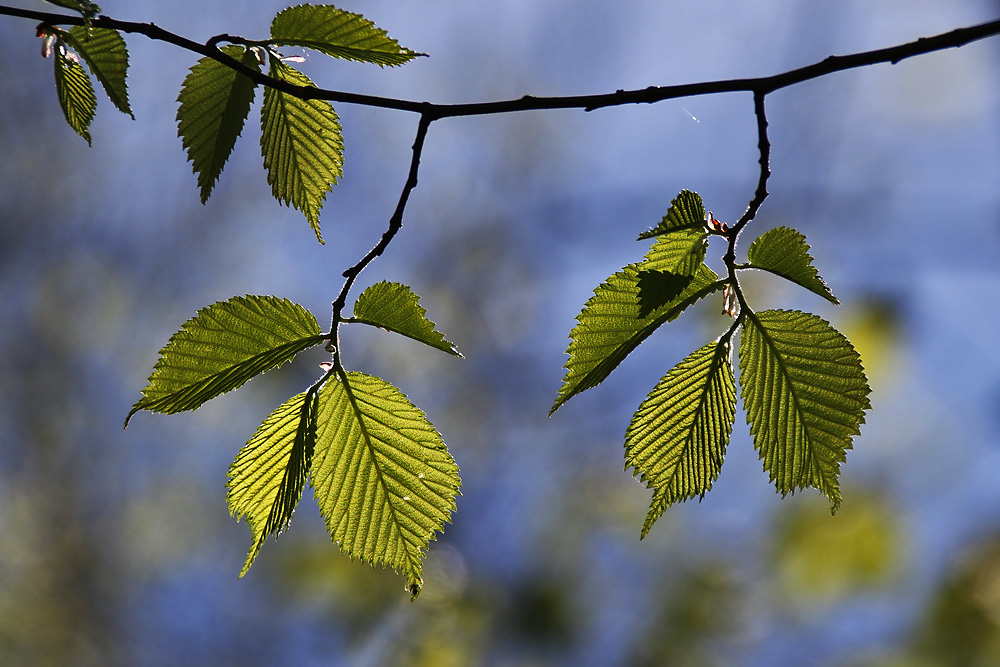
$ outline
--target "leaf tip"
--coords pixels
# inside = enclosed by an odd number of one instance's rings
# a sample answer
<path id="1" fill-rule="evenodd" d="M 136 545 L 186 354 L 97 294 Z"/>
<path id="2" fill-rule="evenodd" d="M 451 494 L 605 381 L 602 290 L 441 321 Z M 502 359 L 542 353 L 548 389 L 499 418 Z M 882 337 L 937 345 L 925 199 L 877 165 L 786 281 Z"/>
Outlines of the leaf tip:
<path id="1" fill-rule="evenodd" d="M 142 409 L 141 402 L 133 406 L 127 415 L 124 421 L 123 426 L 123 430 L 126 430 L 132 417 L 139 411 Z"/>

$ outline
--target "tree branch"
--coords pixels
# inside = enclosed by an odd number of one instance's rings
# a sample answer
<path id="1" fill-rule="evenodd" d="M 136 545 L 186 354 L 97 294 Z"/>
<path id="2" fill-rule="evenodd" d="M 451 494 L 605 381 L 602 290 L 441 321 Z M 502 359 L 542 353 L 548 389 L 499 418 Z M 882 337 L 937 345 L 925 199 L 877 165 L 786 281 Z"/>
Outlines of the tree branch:
<path id="1" fill-rule="evenodd" d="M 167 42 L 206 57 L 213 58 L 258 83 L 304 99 L 317 99 L 413 112 L 433 119 L 498 114 L 530 110 L 581 109 L 589 111 L 605 107 L 644 103 L 654 103 L 670 99 L 733 92 L 769 93 L 779 89 L 841 71 L 883 63 L 895 64 L 905 59 L 949 48 L 956 48 L 1000 33 L 1000 19 L 886 48 L 841 56 L 831 56 L 819 62 L 772 76 L 701 82 L 669 86 L 651 86 L 644 89 L 592 95 L 543 97 L 528 96 L 504 101 L 461 104 L 437 104 L 292 85 L 252 69 L 227 56 L 216 47 L 226 36 L 213 37 L 208 44 L 200 44 L 152 24 L 121 21 L 103 15 L 90 21 L 93 26 L 142 35 L 155 40 Z M 83 17 L 0 6 L 0 14 L 35 20 L 51 25 L 84 25 Z"/>

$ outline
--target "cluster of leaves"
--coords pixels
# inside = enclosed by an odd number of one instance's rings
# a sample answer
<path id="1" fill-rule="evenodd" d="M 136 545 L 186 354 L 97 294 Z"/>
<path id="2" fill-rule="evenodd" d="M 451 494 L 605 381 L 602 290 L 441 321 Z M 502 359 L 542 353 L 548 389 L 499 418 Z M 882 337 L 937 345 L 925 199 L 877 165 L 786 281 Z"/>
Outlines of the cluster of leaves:
<path id="1" fill-rule="evenodd" d="M 227 501 L 234 516 L 246 519 L 254 540 L 240 576 L 247 572 L 266 538 L 286 529 L 308 479 L 333 540 L 346 555 L 403 572 L 412 597 L 420 593 L 423 552 L 449 519 L 461 486 L 457 466 L 428 418 L 397 389 L 382 379 L 344 370 L 337 350 L 318 382 L 275 409 L 239 453 L 230 470 Z M 315 317 L 299 305 L 270 296 L 241 296 L 209 306 L 183 325 L 163 349 L 147 385 L 125 422 L 141 409 L 169 414 L 193 409 L 323 342 L 335 340 L 337 324 L 358 322 L 394 331 L 454 355 L 461 356 L 436 328 L 407 286 L 381 282 L 366 289 L 357 299 L 353 317 L 335 322 L 333 332 L 322 333 Z M 276 14 L 268 40 L 223 46 L 218 57 L 204 57 L 192 67 L 179 93 L 178 132 L 198 179 L 202 202 L 207 200 L 237 140 L 254 101 L 257 82 L 231 66 L 235 62 L 257 73 L 266 64 L 270 78 L 293 86 L 310 87 L 312 82 L 275 49 L 302 46 L 336 58 L 398 66 L 420 55 L 401 46 L 364 17 L 329 6 L 299 5 Z M 329 101 L 301 98 L 267 86 L 261 110 L 261 145 L 268 182 L 276 199 L 303 212 L 321 242 L 318 216 L 326 195 L 342 174 L 343 145 L 338 117 Z M 131 116 L 126 81 L 129 54 L 119 31 L 89 25 L 100 9 L 91 2 L 52 0 L 55 4 L 81 12 L 88 24 L 67 30 L 47 25 L 38 26 L 45 56 L 54 55 L 58 98 L 70 127 L 91 143 L 89 130 L 97 105 L 92 82 L 80 63 L 82 58 L 116 107 Z"/>
<path id="2" fill-rule="evenodd" d="M 269 415 L 239 453 L 230 469 L 227 501 L 234 516 L 247 520 L 254 540 L 240 576 L 248 571 L 265 540 L 287 528 L 307 480 L 332 538 L 344 554 L 403 572 L 412 596 L 420 593 L 423 552 L 449 519 L 461 484 L 457 466 L 431 422 L 396 388 L 380 378 L 343 370 L 337 351 L 313 386 L 285 402 Z M 142 396 L 129 413 L 129 420 L 139 409 L 170 414 L 195 409 L 207 401 L 293 359 L 298 353 L 332 339 L 332 333 L 322 333 L 315 317 L 302 306 L 271 296 L 244 296 L 211 305 L 186 322 L 162 350 Z M 404 284 L 382 282 L 369 287 L 355 300 L 354 315 L 343 323 L 362 323 L 392 331 L 453 355 L 461 356 L 428 319 L 415 294 Z"/>
<path id="3" fill-rule="evenodd" d="M 71 128 L 91 144 L 89 128 L 96 114 L 97 100 L 92 82 L 81 64 L 81 58 L 99 82 L 113 105 L 122 112 L 134 118 L 129 102 L 126 81 L 128 65 L 128 54 L 125 42 L 118 31 L 90 26 L 77 26 L 67 30 L 43 24 L 38 27 L 37 35 L 43 39 L 42 56 L 53 56 L 57 96 L 66 119 Z M 94 3 L 71 0 L 48 0 L 54 4 L 77 9 L 89 20 L 100 10 Z"/>
<path id="4" fill-rule="evenodd" d="M 815 269 L 804 236 L 789 228 L 773 229 L 752 242 L 745 265 L 732 260 L 738 230 L 715 223 L 697 194 L 684 190 L 674 201 L 658 227 L 639 236 L 655 240 L 641 262 L 627 265 L 596 288 L 572 332 L 566 376 L 550 414 L 575 395 L 600 383 L 647 337 L 695 303 L 721 290 L 734 323 L 721 337 L 696 350 L 663 377 L 636 411 L 625 435 L 625 463 L 655 491 L 642 536 L 670 504 L 706 494 L 718 476 L 736 415 L 736 384 L 731 356 L 733 336 L 740 330 L 739 381 L 755 448 L 781 494 L 815 486 L 839 506 L 839 469 L 864 417 L 870 391 L 858 356 L 846 338 L 817 316 L 797 311 L 752 311 L 737 276 L 746 269 L 772 272 L 838 303 Z M 419 595 L 424 551 L 451 516 L 461 484 L 455 462 L 428 418 L 398 389 L 380 378 L 345 370 L 337 343 L 340 324 L 361 323 L 393 331 L 453 355 L 461 356 L 428 319 L 416 296 L 406 285 L 384 282 L 369 287 L 356 300 L 352 317 L 344 318 L 336 307 L 331 331 L 322 332 L 315 317 L 300 305 L 271 296 L 240 296 L 203 308 L 170 338 L 125 423 L 140 409 L 169 414 L 191 410 L 322 343 L 333 353 L 316 382 L 275 409 L 238 453 L 229 471 L 227 502 L 233 515 L 248 522 L 253 541 L 240 577 L 249 570 L 266 538 L 286 529 L 308 481 L 332 539 L 344 554 L 404 573 L 411 596 Z M 335 58 L 394 66 L 421 55 L 401 46 L 364 17 L 326 5 L 298 5 L 277 13 L 266 41 L 236 39 L 191 67 L 178 96 L 177 129 L 197 177 L 203 203 L 208 199 L 243 128 L 260 82 L 266 83 L 261 111 L 261 150 L 274 198 L 303 212 L 320 242 L 319 213 L 327 193 L 342 175 L 343 141 L 334 106 L 310 94 L 311 81 L 276 50 L 282 47 L 304 47 Z M 66 30 L 42 24 L 43 55 L 54 55 L 58 98 L 69 125 L 89 142 L 97 100 L 83 60 L 117 109 L 131 116 L 126 83 L 128 52 L 119 31 L 94 25 L 99 8 L 87 0 L 48 0 L 82 13 L 85 25 Z M 728 239 L 727 275 L 721 278 L 703 262 L 711 235 Z"/>
<path id="5" fill-rule="evenodd" d="M 804 235 L 783 226 L 762 234 L 750 245 L 747 264 L 730 263 L 728 276 L 720 279 L 704 262 L 710 235 L 721 235 L 733 242 L 738 231 L 714 224 L 697 193 L 682 190 L 657 228 L 639 236 L 656 240 L 641 262 L 627 265 L 603 282 L 586 303 L 571 334 L 565 378 L 552 412 L 575 395 L 600 383 L 648 336 L 696 302 L 720 290 L 736 301 L 725 309 L 735 317 L 732 326 L 721 337 L 696 350 L 667 373 L 637 409 L 625 434 L 625 464 L 655 492 L 642 531 L 643 538 L 669 504 L 705 495 L 719 475 L 736 413 L 736 388 L 732 360 L 732 337 L 741 330 L 739 350 L 740 388 L 754 444 L 773 483 L 782 494 L 813 486 L 830 498 L 835 512 L 841 501 L 838 478 L 845 455 L 865 418 L 870 390 L 858 355 L 846 338 L 820 317 L 799 311 L 771 310 L 755 312 L 747 304 L 738 276 L 742 270 L 763 270 L 785 278 L 834 303 L 839 303 L 815 270 Z"/>
<path id="6" fill-rule="evenodd" d="M 298 47 L 313 50 L 331 57 L 386 66 L 401 65 L 421 55 L 402 46 L 365 17 L 327 5 L 302 4 L 280 11 L 272 21 L 269 40 L 247 41 L 221 48 L 216 56 L 200 58 L 185 78 L 178 99 L 177 130 L 197 178 L 203 202 L 207 201 L 244 126 L 255 97 L 258 82 L 237 70 L 241 67 L 259 73 L 265 65 L 270 79 L 301 88 L 313 88 L 312 80 L 289 64 L 301 58 L 282 56 L 278 47 Z M 343 141 L 338 117 L 330 101 L 299 97 L 266 86 L 261 111 L 261 147 L 268 183 L 275 199 L 302 212 L 321 242 L 319 215 L 326 196 L 343 174 Z M 82 13 L 88 24 L 65 31 L 54 26 L 39 25 L 38 35 L 44 39 L 43 56 L 54 52 L 56 85 L 60 103 L 69 125 L 90 143 L 89 127 L 95 116 L 97 103 L 92 83 L 80 63 L 81 56 L 117 108 L 131 116 L 126 85 L 128 53 L 120 32 L 88 25 L 99 9 L 94 3 L 75 0 L 47 0 Z"/>

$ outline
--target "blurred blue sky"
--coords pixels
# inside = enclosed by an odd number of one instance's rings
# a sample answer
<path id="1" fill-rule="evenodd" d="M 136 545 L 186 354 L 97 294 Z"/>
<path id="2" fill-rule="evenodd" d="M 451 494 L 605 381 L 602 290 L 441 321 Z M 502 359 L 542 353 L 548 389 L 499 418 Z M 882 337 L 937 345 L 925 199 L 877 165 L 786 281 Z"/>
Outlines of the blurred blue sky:
<path id="1" fill-rule="evenodd" d="M 0 656 L 20 661 L 71 654 L 74 664 L 446 665 L 883 664 L 907 654 L 934 592 L 971 547 L 1000 529 L 1000 366 L 994 298 L 1000 288 L 1000 39 L 901 62 L 841 73 L 777 92 L 767 99 L 772 151 L 770 194 L 748 236 L 785 224 L 807 235 L 818 268 L 844 307 L 768 279 L 753 280 L 753 304 L 816 311 L 853 339 L 871 372 L 873 410 L 843 468 L 844 508 L 836 518 L 809 492 L 780 500 L 762 472 L 741 414 L 719 482 L 704 501 L 670 509 L 643 543 L 637 538 L 651 494 L 623 470 L 622 437 L 632 412 L 668 368 L 727 326 L 712 303 L 660 331 L 606 381 L 549 417 L 574 318 L 597 284 L 646 250 L 634 237 L 657 222 L 681 188 L 698 191 L 719 220 L 736 220 L 757 182 L 757 138 L 751 96 L 732 94 L 594 111 L 550 111 L 442 121 L 433 124 L 403 230 L 383 257 L 362 275 L 360 287 L 384 279 L 406 282 L 467 358 L 461 362 L 370 331 L 344 333 L 346 364 L 391 380 L 429 414 L 464 472 L 459 511 L 428 557 L 426 592 L 411 606 L 399 578 L 338 557 L 306 496 L 289 533 L 266 545 L 247 578 L 236 580 L 250 537 L 226 512 L 223 485 L 231 458 L 269 411 L 317 377 L 320 350 L 188 415 L 138 415 L 125 433 L 119 427 L 168 337 L 199 308 L 237 294 L 274 294 L 303 304 L 325 324 L 343 272 L 380 238 L 405 177 L 417 118 L 405 113 L 338 105 L 346 142 L 345 177 L 329 196 L 321 218 L 326 246 L 319 245 L 301 215 L 272 201 L 260 163 L 259 124 L 253 114 L 212 198 L 204 207 L 175 131 L 176 92 L 195 56 L 139 36 L 128 37 L 134 123 L 100 99 L 91 149 L 64 124 L 31 22 L 0 16 L 0 63 L 5 101 L 0 124 L 0 414 L 7 425 L 0 440 Z M 558 0 L 412 3 L 372 0 L 342 6 L 369 17 L 407 47 L 431 55 L 389 70 L 310 55 L 302 68 L 322 87 L 433 102 L 470 102 L 538 95 L 578 94 L 777 73 L 839 54 L 878 48 L 997 18 L 1000 2 L 927 0 L 620 3 Z M 822 531 L 863 524 L 870 509 L 875 533 L 892 536 L 882 575 L 867 583 L 851 574 L 837 595 L 804 585 L 776 564 L 793 561 L 795 517 L 804 512 Z M 223 32 L 261 39 L 283 2 L 106 2 L 104 12 L 119 19 L 149 21 L 199 41 Z M 861 539 L 846 529 L 813 564 L 821 581 Z M 692 601 L 708 605 L 709 625 L 684 626 Z M 21 600 L 46 601 L 44 614 L 18 616 Z M 46 9 L 42 1 L 3 4 Z"/>

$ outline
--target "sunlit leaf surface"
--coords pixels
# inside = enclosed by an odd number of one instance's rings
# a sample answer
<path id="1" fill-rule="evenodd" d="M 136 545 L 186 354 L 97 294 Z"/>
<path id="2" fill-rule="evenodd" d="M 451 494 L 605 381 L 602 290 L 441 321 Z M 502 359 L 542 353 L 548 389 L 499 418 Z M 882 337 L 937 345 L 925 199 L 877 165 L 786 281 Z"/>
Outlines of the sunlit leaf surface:
<path id="1" fill-rule="evenodd" d="M 290 301 L 270 296 L 245 296 L 214 304 L 200 311 L 174 334 L 163 349 L 140 399 L 133 407 L 128 417 L 143 409 L 165 414 L 195 409 L 217 395 L 237 388 L 257 375 L 290 360 L 298 353 L 323 341 L 317 322 L 309 311 Z"/>
<path id="2" fill-rule="evenodd" d="M 858 355 L 846 338 L 818 316 L 797 311 L 772 310 L 748 314 L 741 337 L 740 362 L 742 396 L 755 446 L 772 481 L 783 495 L 800 488 L 815 487 L 830 498 L 835 512 L 840 503 L 839 470 L 854 435 L 859 434 L 865 410 L 870 409 L 868 397 L 870 390 Z"/>
<path id="3" fill-rule="evenodd" d="M 384 565 L 404 574 L 412 597 L 418 595 L 422 584 L 422 563 L 428 544 L 450 519 L 461 484 L 457 466 L 437 432 L 426 418 L 398 389 L 378 378 L 354 372 L 347 375 L 347 385 L 331 380 L 321 389 L 317 414 L 318 429 L 310 483 L 333 540 L 344 554 L 374 565 Z"/>
<path id="4" fill-rule="evenodd" d="M 354 317 L 357 321 L 386 329 L 406 336 L 453 355 L 462 356 L 451 342 L 446 340 L 443 334 L 437 331 L 434 323 L 426 317 L 426 310 L 420 305 L 418 296 L 406 285 L 383 281 L 368 287 L 358 298 L 354 306 Z"/>
<path id="5" fill-rule="evenodd" d="M 625 467 L 634 467 L 634 473 L 656 491 L 642 530 L 643 538 L 668 505 L 697 496 L 704 496 L 718 476 L 730 436 L 735 415 L 736 395 L 728 343 L 711 342 L 694 352 L 672 369 L 656 386 L 634 415 L 625 435 Z"/>

